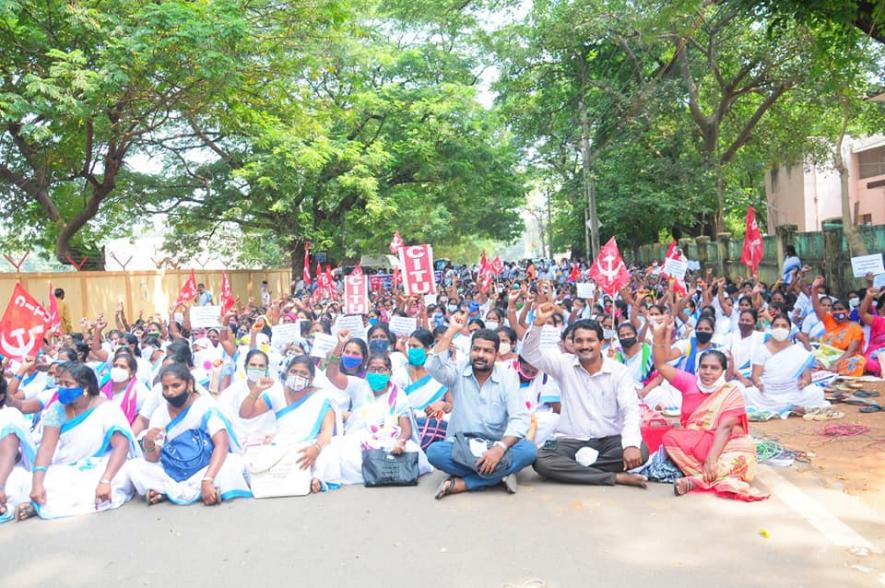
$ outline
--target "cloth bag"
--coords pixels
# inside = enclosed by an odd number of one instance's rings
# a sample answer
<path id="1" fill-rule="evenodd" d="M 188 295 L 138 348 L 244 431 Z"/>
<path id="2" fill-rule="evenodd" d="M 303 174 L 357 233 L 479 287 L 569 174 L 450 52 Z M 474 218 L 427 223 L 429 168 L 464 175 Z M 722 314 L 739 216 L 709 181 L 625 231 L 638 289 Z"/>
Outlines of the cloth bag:
<path id="1" fill-rule="evenodd" d="M 407 451 L 399 455 L 395 455 L 384 449 L 368 449 L 363 451 L 362 458 L 362 471 L 365 487 L 396 486 L 417 486 L 419 474 L 418 462 L 419 456 L 417 451 Z"/>
<path id="2" fill-rule="evenodd" d="M 283 445 L 258 445 L 246 447 L 244 458 L 250 477 L 250 484 L 252 492 L 254 498 L 265 498 L 295 496 L 304 496 L 310 494 L 312 475 L 311 468 L 302 469 L 298 463 L 300 451 L 312 443 L 300 443 Z"/>
<path id="3" fill-rule="evenodd" d="M 499 476 L 511 466 L 511 453 L 509 447 L 493 471 L 487 474 L 479 472 L 476 465 L 482 454 L 493 446 L 496 441 L 486 439 L 479 435 L 468 433 L 457 433 L 452 439 L 453 443 L 452 456 L 453 461 L 476 472 L 480 476 L 486 478 L 493 478 Z"/>
<path id="4" fill-rule="evenodd" d="M 177 482 L 188 479 L 204 468 L 209 464 L 214 447 L 211 437 L 203 429 L 189 429 L 171 440 L 166 442 L 160 452 L 160 461 L 166 474 Z"/>

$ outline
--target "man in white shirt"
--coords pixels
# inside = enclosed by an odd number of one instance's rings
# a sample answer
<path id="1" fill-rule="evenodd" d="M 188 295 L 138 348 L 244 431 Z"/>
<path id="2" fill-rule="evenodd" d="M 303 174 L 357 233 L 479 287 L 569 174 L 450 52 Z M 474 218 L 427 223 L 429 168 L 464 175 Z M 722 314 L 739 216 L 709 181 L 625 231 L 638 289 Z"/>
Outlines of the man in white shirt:
<path id="1" fill-rule="evenodd" d="M 648 450 L 641 438 L 639 403 L 629 371 L 624 365 L 604 356 L 601 350 L 603 341 L 602 327 L 595 321 L 582 320 L 575 323 L 571 336 L 575 355 L 565 354 L 556 349 L 540 350 L 540 330 L 556 309 L 552 304 L 545 302 L 535 309 L 534 323 L 526 335 L 523 344 L 522 355 L 529 362 L 556 379 L 561 389 L 561 415 L 552 440 L 548 441 L 538 454 L 534 469 L 543 477 L 563 482 L 602 485 L 618 484 L 645 487 L 648 480 L 643 476 L 626 472 L 642 465 L 648 459 Z"/>

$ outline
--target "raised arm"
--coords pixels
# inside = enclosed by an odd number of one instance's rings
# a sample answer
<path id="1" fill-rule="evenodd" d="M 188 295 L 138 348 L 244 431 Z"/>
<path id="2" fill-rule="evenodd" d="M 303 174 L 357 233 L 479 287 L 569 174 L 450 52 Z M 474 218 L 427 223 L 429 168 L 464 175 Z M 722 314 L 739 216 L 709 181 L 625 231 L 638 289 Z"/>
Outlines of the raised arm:
<path id="1" fill-rule="evenodd" d="M 526 329 L 521 323 L 516 312 L 516 303 L 522 293 L 522 290 L 519 295 L 514 295 L 512 291 L 508 295 L 508 303 L 507 307 L 508 321 L 509 323 L 516 333 L 519 341 L 524 340 Z"/>
<path id="2" fill-rule="evenodd" d="M 820 302 L 818 294 L 822 287 L 825 279 L 821 276 L 817 276 L 813 282 L 811 292 L 811 299 L 814 311 L 819 320 L 823 321 L 826 315 L 826 311 L 825 310 Z"/>
<path id="3" fill-rule="evenodd" d="M 229 325 L 233 315 L 229 313 L 222 318 L 222 324 L 219 330 L 219 343 L 230 358 L 233 358 L 237 350 L 236 343 L 232 341 Z"/>
<path id="4" fill-rule="evenodd" d="M 653 357 L 655 366 L 658 371 L 671 385 L 678 376 L 679 371 L 668 363 L 671 359 L 671 334 L 674 328 L 673 318 L 667 315 L 663 321 L 653 326 Z"/>
<path id="5" fill-rule="evenodd" d="M 341 372 L 339 367 L 344 348 L 350 334 L 349 329 L 342 329 L 338 334 L 338 342 L 335 348 L 330 354 L 327 360 L 326 376 L 332 384 L 341 390 L 346 390 L 348 385 L 347 375 Z"/>
<path id="6" fill-rule="evenodd" d="M 130 329 L 130 326 L 127 321 L 125 315 L 124 306 L 122 302 L 119 302 L 116 308 L 115 315 L 115 321 L 117 328 L 127 333 Z"/>
<path id="7" fill-rule="evenodd" d="M 109 354 L 102 348 L 101 339 L 102 330 L 107 327 L 107 323 L 103 316 L 104 315 L 99 315 L 96 321 L 91 342 L 91 351 L 98 360 L 103 362 L 108 360 Z"/>
<path id="8" fill-rule="evenodd" d="M 867 325 L 872 326 L 876 317 L 868 312 L 869 311 L 872 301 L 879 296 L 880 292 L 879 290 L 871 287 L 867 289 L 865 297 L 861 303 L 858 311 L 861 319 Z"/>

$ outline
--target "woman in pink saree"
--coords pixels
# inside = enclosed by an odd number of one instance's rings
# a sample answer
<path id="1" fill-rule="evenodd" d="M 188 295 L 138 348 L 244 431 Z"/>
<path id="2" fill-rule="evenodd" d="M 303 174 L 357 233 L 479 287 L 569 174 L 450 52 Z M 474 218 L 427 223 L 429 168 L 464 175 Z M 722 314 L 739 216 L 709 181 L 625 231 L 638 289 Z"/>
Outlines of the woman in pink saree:
<path id="1" fill-rule="evenodd" d="M 654 358 L 656 367 L 661 375 L 683 394 L 681 427 L 670 430 L 663 436 L 663 445 L 669 457 L 686 476 L 675 481 L 674 492 L 680 496 L 692 491 L 711 492 L 723 497 L 746 501 L 762 500 L 769 496 L 750 485 L 755 476 L 757 465 L 755 444 L 748 432 L 748 422 L 743 394 L 736 384 L 726 382 L 727 358 L 723 353 L 713 350 L 701 354 L 697 377 L 667 364 L 672 319 L 654 327 Z"/>

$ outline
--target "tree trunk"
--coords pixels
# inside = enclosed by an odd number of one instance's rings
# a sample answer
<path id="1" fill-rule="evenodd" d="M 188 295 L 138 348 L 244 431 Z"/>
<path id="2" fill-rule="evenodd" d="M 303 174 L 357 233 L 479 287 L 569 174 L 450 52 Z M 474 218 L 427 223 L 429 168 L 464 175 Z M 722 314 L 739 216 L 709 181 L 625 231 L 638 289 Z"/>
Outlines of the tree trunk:
<path id="1" fill-rule="evenodd" d="M 291 240 L 288 247 L 290 259 L 290 266 L 292 273 L 292 282 L 298 282 L 302 278 L 304 266 L 305 240 Z"/>
<path id="2" fill-rule="evenodd" d="M 850 174 L 843 157 L 842 150 L 850 115 L 846 107 L 843 111 L 843 122 L 835 149 L 834 156 L 834 165 L 840 176 L 842 219 L 843 229 L 852 257 L 857 256 L 867 255 L 867 250 L 852 218 L 849 187 Z"/>
<path id="3" fill-rule="evenodd" d="M 599 250 L 599 226 L 596 197 L 591 185 L 591 176 L 592 162 L 589 143 L 590 139 L 589 119 L 586 104 L 584 97 L 587 89 L 586 66 L 584 56 L 580 54 L 580 77 L 579 112 L 581 128 L 581 136 L 580 143 L 582 158 L 582 173 L 583 185 L 588 205 L 588 211 L 590 223 L 590 239 L 591 251 L 588 251 L 588 259 L 595 259 Z"/>

